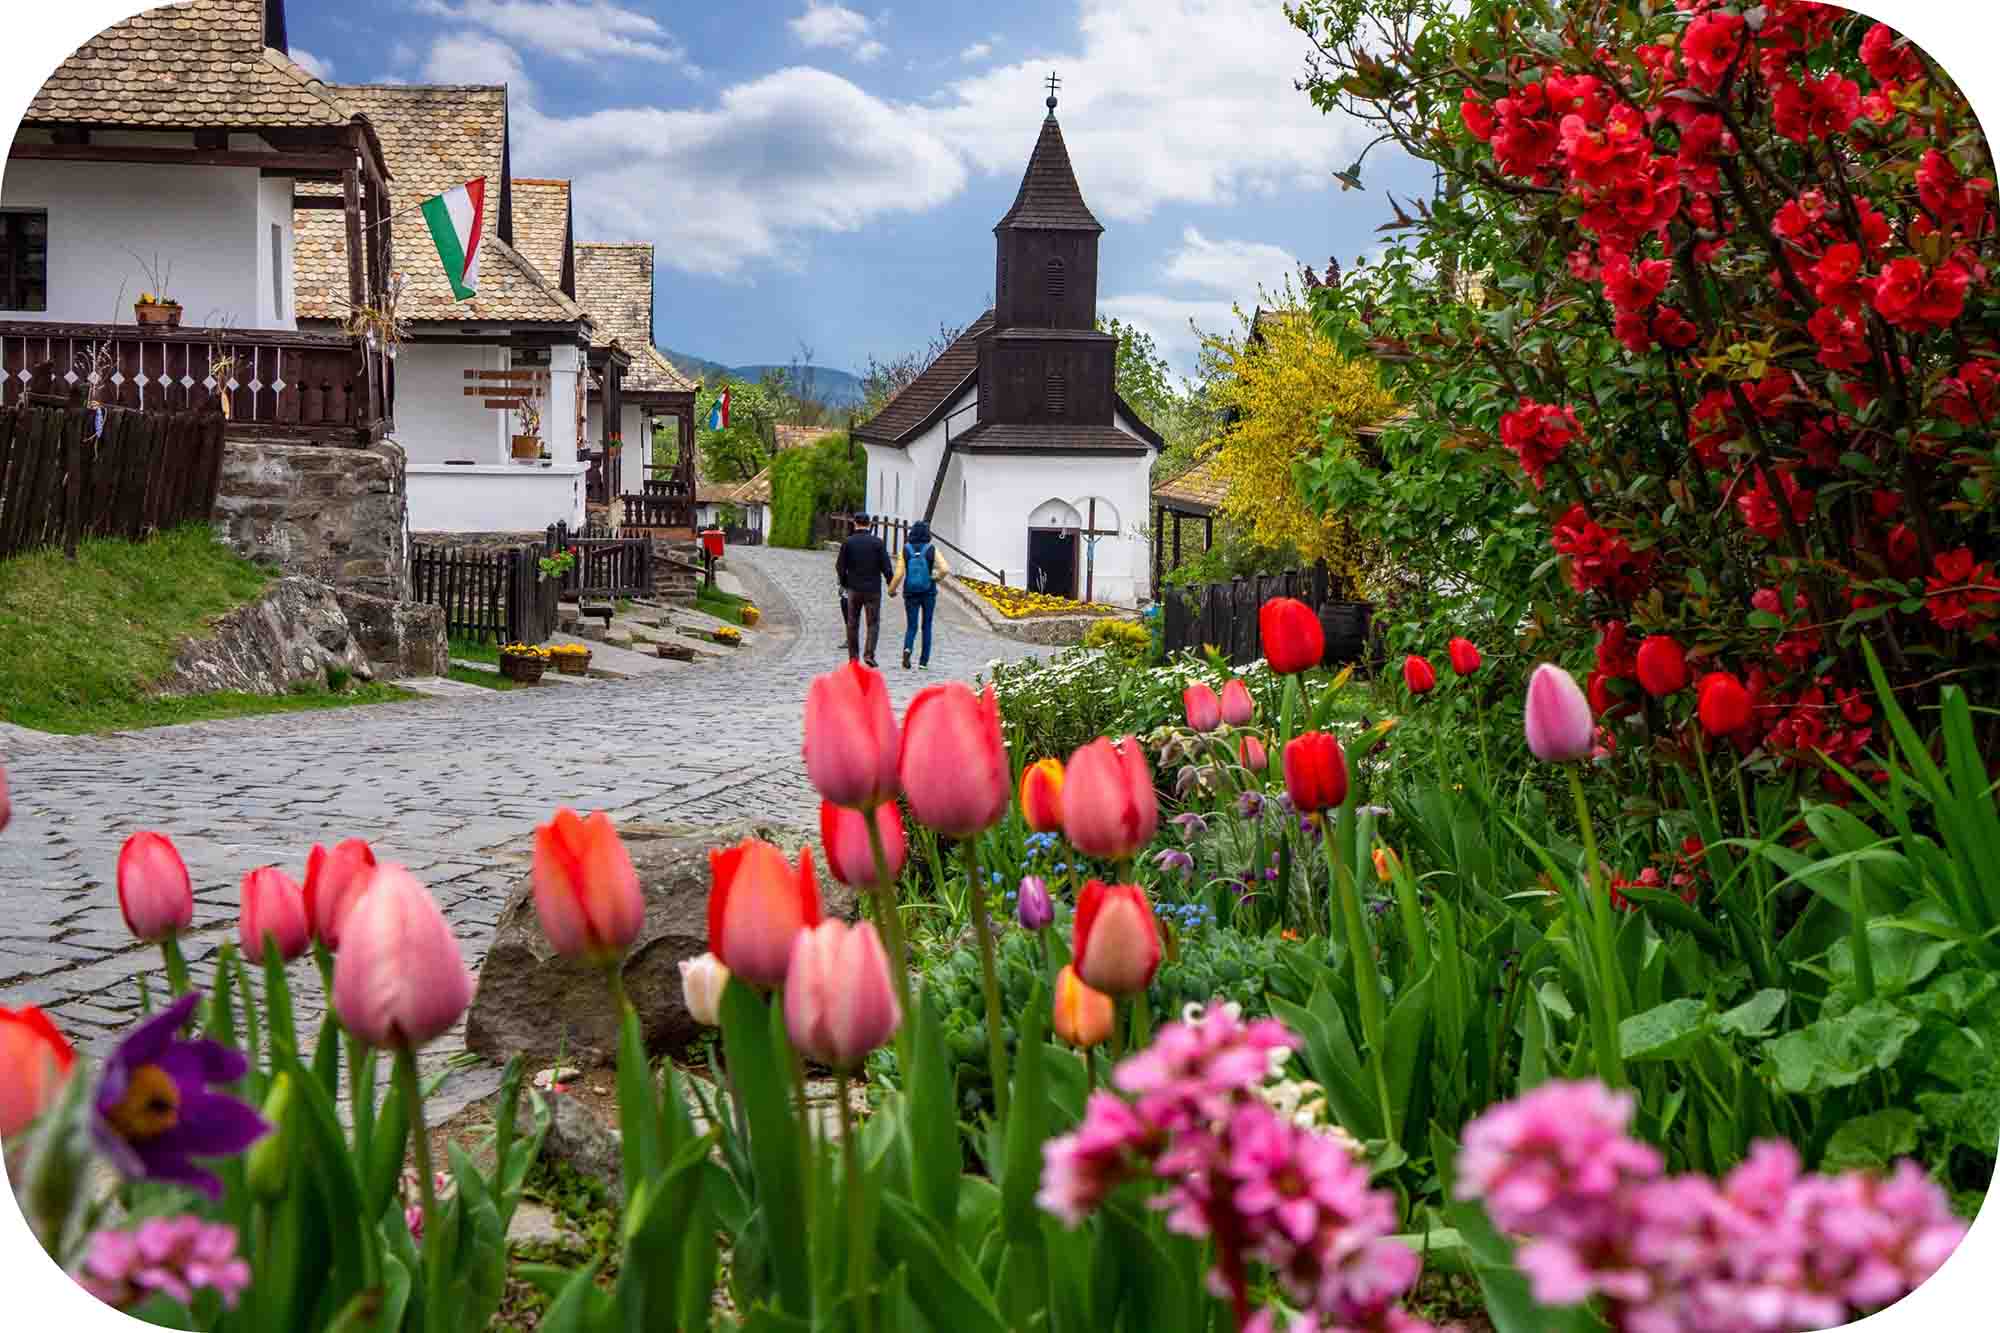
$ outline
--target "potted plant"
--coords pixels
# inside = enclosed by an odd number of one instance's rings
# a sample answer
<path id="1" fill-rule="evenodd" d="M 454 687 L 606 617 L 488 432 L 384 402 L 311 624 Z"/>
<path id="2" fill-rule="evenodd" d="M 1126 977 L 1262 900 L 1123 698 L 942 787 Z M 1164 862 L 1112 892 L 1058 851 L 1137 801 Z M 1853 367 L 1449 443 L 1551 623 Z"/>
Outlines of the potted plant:
<path id="1" fill-rule="evenodd" d="M 548 648 L 520 643 L 512 643 L 501 646 L 499 658 L 500 673 L 503 677 L 524 684 L 537 683 L 545 672 L 551 660 L 551 652 Z"/>
<path id="2" fill-rule="evenodd" d="M 141 293 L 134 307 L 135 320 L 142 325 L 177 329 L 181 323 L 182 305 L 168 294 L 171 283 L 171 261 L 162 267 L 157 251 L 150 261 L 135 252 L 128 250 L 144 272 L 148 283 L 147 289 Z"/>
<path id="3" fill-rule="evenodd" d="M 571 547 L 539 559 L 540 578 L 544 580 L 564 577 L 574 568 L 577 562 L 576 549 Z"/>
<path id="4" fill-rule="evenodd" d="M 591 650 L 580 644 L 556 644 L 549 649 L 550 659 L 561 674 L 579 676 L 586 675 L 592 655 Z"/>
<path id="5" fill-rule="evenodd" d="M 513 435 L 511 442 L 512 458 L 517 461 L 533 461 L 546 455 L 541 438 L 541 414 L 533 401 L 523 398 L 518 403 L 515 410 L 519 420 L 520 432 Z"/>

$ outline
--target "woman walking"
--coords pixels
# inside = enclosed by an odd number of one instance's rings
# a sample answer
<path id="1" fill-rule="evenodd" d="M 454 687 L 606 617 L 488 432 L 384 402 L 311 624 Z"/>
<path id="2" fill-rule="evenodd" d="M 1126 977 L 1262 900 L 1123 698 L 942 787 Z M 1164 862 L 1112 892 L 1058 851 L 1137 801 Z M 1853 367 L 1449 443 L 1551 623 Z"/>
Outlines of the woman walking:
<path id="1" fill-rule="evenodd" d="M 933 540 L 927 523 L 920 520 L 911 526 L 889 587 L 892 598 L 901 590 L 906 607 L 906 626 L 902 657 L 902 667 L 909 670 L 920 627 L 922 639 L 919 665 L 928 669 L 933 643 L 933 621 L 940 582 L 951 573 L 942 553 Z"/>

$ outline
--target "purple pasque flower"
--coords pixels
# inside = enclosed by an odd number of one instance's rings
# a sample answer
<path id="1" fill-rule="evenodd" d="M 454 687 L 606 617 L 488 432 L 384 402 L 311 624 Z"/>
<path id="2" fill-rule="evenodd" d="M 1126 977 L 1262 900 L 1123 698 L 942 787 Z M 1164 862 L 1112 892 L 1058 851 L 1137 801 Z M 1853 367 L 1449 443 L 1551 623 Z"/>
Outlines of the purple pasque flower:
<path id="1" fill-rule="evenodd" d="M 1190 841 L 1208 832 L 1208 824 L 1204 817 L 1196 812 L 1189 811 L 1175 816 L 1169 821 L 1179 827 L 1184 839 Z"/>
<path id="2" fill-rule="evenodd" d="M 1262 815 L 1266 801 L 1264 794 L 1259 791 L 1252 789 L 1243 792 L 1237 799 L 1236 808 L 1238 815 L 1245 819 L 1255 819 Z"/>
<path id="3" fill-rule="evenodd" d="M 99 1300 L 115 1308 L 126 1309 L 160 1292 L 185 1305 L 192 1305 L 197 1290 L 215 1290 L 226 1308 L 233 1309 L 252 1276 L 247 1262 L 236 1254 L 237 1233 L 225 1224 L 207 1222 L 189 1213 L 175 1216 L 147 1218 L 133 1230 L 101 1230 L 92 1235 L 88 1255 L 76 1281 Z"/>
<path id="4" fill-rule="evenodd" d="M 186 1185 L 219 1200 L 221 1180 L 191 1159 L 237 1156 L 268 1131 L 269 1126 L 253 1109 L 233 1097 L 209 1090 L 209 1085 L 228 1084 L 243 1077 L 249 1065 L 243 1053 L 208 1039 L 186 1040 L 175 1035 L 203 997 L 195 990 L 132 1030 L 108 1058 L 93 1102 L 92 1135 L 99 1149 L 127 1178 L 164 1180 Z"/>
<path id="5" fill-rule="evenodd" d="M 1054 918 L 1054 906 L 1043 877 L 1031 875 L 1021 878 L 1015 915 L 1019 924 L 1029 930 L 1042 930 L 1050 925 Z"/>
<path id="6" fill-rule="evenodd" d="M 1194 863 L 1190 854 L 1178 848 L 1168 848 L 1156 854 L 1156 865 L 1163 870 L 1177 870 L 1184 876 L 1191 873 Z"/>

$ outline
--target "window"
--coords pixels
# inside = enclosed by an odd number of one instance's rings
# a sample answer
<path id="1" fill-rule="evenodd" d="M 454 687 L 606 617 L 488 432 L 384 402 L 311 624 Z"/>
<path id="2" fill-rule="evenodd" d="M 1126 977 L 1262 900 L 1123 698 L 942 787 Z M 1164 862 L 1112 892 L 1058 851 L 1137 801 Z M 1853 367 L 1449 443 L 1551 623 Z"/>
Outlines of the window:
<path id="1" fill-rule="evenodd" d="M 1066 380 L 1059 370 L 1049 370 L 1045 382 L 1045 409 L 1050 416 L 1060 416 L 1065 414 L 1066 396 Z"/>
<path id="2" fill-rule="evenodd" d="M 271 273 L 274 319 L 281 320 L 285 317 L 283 252 L 283 236 L 281 224 L 274 222 L 270 224 L 270 243 Z"/>
<path id="3" fill-rule="evenodd" d="M 47 241 L 48 219 L 46 210 L 0 210 L 0 309 L 44 312 L 47 308 Z"/>
<path id="4" fill-rule="evenodd" d="M 1046 272 L 1046 291 L 1049 308 L 1049 315 L 1053 319 L 1064 301 L 1065 287 L 1065 275 L 1063 263 L 1059 258 L 1052 258 L 1047 261 Z"/>

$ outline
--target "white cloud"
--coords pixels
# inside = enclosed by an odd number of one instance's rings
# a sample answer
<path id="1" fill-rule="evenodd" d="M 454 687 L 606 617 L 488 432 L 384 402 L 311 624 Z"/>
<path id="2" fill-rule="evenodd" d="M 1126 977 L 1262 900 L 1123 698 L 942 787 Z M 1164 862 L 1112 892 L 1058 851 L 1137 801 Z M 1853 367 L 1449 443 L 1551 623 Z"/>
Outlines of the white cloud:
<path id="1" fill-rule="evenodd" d="M 303 48 L 294 46 L 289 49 L 289 57 L 292 61 L 314 77 L 323 81 L 332 82 L 334 76 L 332 63 L 317 56 Z"/>
<path id="2" fill-rule="evenodd" d="M 1170 364 L 1183 373 L 1192 373 L 1198 358 L 1199 342 L 1194 329 L 1217 335 L 1232 332 L 1234 306 L 1251 309 L 1265 292 L 1275 292 L 1299 271 L 1299 260 L 1283 247 L 1258 241 L 1212 240 L 1191 225 L 1183 230 L 1181 244 L 1166 257 L 1159 270 L 1162 290 L 1132 292 L 1100 298 L 1099 307 L 1104 314 L 1132 323 L 1151 335 Z"/>
<path id="3" fill-rule="evenodd" d="M 496 38 L 477 33 L 465 33 L 443 37 L 434 44 L 421 69 L 422 82 L 440 84 L 507 84 L 519 98 L 532 96 L 533 86 L 519 56 L 509 44 Z"/>
<path id="4" fill-rule="evenodd" d="M 851 232 L 886 214 L 927 211 L 961 192 L 967 172 L 959 156 L 914 120 L 909 111 L 874 98 L 845 79 L 821 70 L 794 66 L 727 89 L 712 108 L 681 110 L 636 107 L 569 118 L 547 116 L 531 105 L 516 105 L 515 155 L 520 172 L 574 178 L 578 236 L 635 236 L 656 240 L 660 263 L 689 272 L 724 276 L 739 275 L 751 262 L 797 263 L 796 237 L 811 231 Z"/>
<path id="5" fill-rule="evenodd" d="M 968 64 L 983 60 L 992 53 L 993 47 L 991 43 L 986 41 L 972 43 L 960 52 L 960 59 Z"/>
<path id="6" fill-rule="evenodd" d="M 392 43 L 388 55 L 389 62 L 393 68 L 406 69 L 416 64 L 418 59 L 417 51 L 407 40 L 399 39 Z"/>
<path id="7" fill-rule="evenodd" d="M 584 62 L 607 54 L 672 65 L 688 64 L 684 47 L 650 15 L 599 0 L 460 0 L 455 7 L 447 0 L 416 0 L 416 11 L 454 23 L 479 28 L 533 50 L 573 62 Z"/>
<path id="8" fill-rule="evenodd" d="M 797 40 L 807 48 L 847 49 L 860 63 L 872 62 L 886 52 L 886 46 L 874 36 L 875 22 L 864 15 L 833 0 L 807 0 L 807 7 L 787 25 Z"/>
<path id="9" fill-rule="evenodd" d="M 1184 229 L 1180 248 L 1173 252 L 1163 268 L 1163 275 L 1172 282 L 1198 287 L 1214 293 L 1246 300 L 1254 299 L 1259 287 L 1274 288 L 1287 277 L 1298 273 L 1299 260 L 1280 246 L 1261 242 L 1233 240 L 1212 241 L 1191 225 Z"/>

